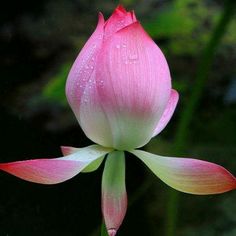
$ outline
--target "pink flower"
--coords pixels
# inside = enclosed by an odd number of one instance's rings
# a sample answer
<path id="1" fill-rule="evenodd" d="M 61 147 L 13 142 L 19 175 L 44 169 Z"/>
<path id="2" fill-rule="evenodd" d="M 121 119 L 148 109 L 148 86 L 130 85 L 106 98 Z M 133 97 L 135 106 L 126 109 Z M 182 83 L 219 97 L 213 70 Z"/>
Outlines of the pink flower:
<path id="1" fill-rule="evenodd" d="M 105 23 L 102 14 L 99 14 L 99 19 L 97 27 L 95 31 L 86 44 L 75 61 L 69 74 L 66 86 L 66 92 L 68 100 L 83 130 L 89 139 L 103 146 L 110 147 L 120 150 L 127 150 L 143 146 L 154 136 L 160 132 L 165 126 L 173 113 L 178 100 L 178 94 L 175 90 L 171 90 L 171 80 L 168 65 L 164 56 L 159 48 L 143 29 L 141 25 L 136 19 L 134 12 L 126 12 L 123 8 L 119 6 Z M 164 119 L 160 119 L 165 111 Z"/>
<path id="2" fill-rule="evenodd" d="M 40 159 L 14 162 L 0 164 L 0 169 L 28 181 L 45 184 L 56 184 L 67 180 L 81 172 L 91 172 L 98 168 L 106 155 L 108 154 L 102 180 L 102 210 L 106 226 L 110 236 L 115 235 L 125 216 L 127 205 L 127 197 L 125 183 L 125 161 L 124 151 L 128 151 L 136 156 L 141 160 L 162 180 L 170 186 L 180 191 L 193 194 L 213 194 L 226 192 L 236 188 L 236 178 L 221 166 L 204 161 L 186 158 L 164 157 L 135 149 L 144 145 L 154 136 L 160 133 L 168 123 L 175 109 L 178 99 L 178 93 L 171 88 L 171 80 L 168 65 L 164 56 L 158 47 L 147 34 L 136 19 L 134 12 L 128 12 L 119 5 L 110 18 L 106 22 L 100 13 L 97 28 L 83 48 L 73 65 L 68 77 L 66 88 L 66 94 L 70 105 L 78 121 L 88 138 L 98 144 L 83 148 L 62 147 L 63 157 L 51 159 Z"/>

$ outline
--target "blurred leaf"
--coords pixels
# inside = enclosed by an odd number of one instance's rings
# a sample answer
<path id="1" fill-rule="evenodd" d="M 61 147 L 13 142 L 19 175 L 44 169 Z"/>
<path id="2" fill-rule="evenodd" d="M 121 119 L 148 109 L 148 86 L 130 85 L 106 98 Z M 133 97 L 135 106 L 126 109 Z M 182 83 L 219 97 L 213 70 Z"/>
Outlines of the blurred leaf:
<path id="1" fill-rule="evenodd" d="M 170 49 L 176 54 L 185 54 L 185 53 L 194 55 L 199 52 L 199 48 L 206 42 L 213 27 L 215 23 L 219 16 L 220 10 L 214 5 L 207 5 L 206 1 L 202 0 L 177 0 L 172 2 L 162 11 L 157 14 L 153 15 L 149 21 L 144 23 L 145 28 L 153 38 L 166 38 L 170 39 Z"/>
<path id="2" fill-rule="evenodd" d="M 191 22 L 185 19 L 184 15 L 181 15 L 178 11 L 174 6 L 170 6 L 161 12 L 159 12 L 157 16 L 153 19 L 148 22 L 144 23 L 144 25 L 146 29 L 152 37 L 158 36 L 159 37 L 166 37 L 175 35 L 181 33 L 188 33 L 191 31 L 192 27 Z"/>
<path id="3" fill-rule="evenodd" d="M 172 81 L 172 85 L 174 89 L 175 88 L 179 93 L 186 93 L 184 92 L 188 91 L 189 87 L 189 84 L 184 80 L 180 80 L 180 79 L 178 80 L 176 79 Z"/>
<path id="4" fill-rule="evenodd" d="M 236 21 L 232 21 L 230 25 L 229 26 L 228 33 L 225 34 L 224 39 L 223 39 L 225 43 L 233 45 L 235 48 L 236 46 L 236 33 L 235 28 L 236 30 Z"/>
<path id="5" fill-rule="evenodd" d="M 54 101 L 57 102 L 62 105 L 66 105 L 67 103 L 65 93 L 65 89 L 66 79 L 68 75 L 71 65 L 71 63 L 64 63 L 59 70 L 50 80 L 43 90 L 43 97 L 50 100 L 50 101 Z"/>
<path id="6" fill-rule="evenodd" d="M 235 124 L 236 116 L 236 110 L 230 109 L 224 109 L 223 111 L 219 113 L 217 117 L 216 117 L 209 123 L 208 124 L 208 129 L 211 135 L 211 136 L 215 138 L 215 142 L 224 143 L 229 143 L 235 144 L 236 142 L 236 134 L 235 136 L 236 128 Z"/>
<path id="7" fill-rule="evenodd" d="M 124 6 L 128 6 L 134 3 L 136 1 L 134 0 L 121 0 L 120 3 Z"/>

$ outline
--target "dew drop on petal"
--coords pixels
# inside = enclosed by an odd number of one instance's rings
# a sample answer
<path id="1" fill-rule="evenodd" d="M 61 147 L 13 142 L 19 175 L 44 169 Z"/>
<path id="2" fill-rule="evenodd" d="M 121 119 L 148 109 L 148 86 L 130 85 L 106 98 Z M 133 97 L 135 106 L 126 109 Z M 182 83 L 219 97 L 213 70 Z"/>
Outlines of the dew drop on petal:
<path id="1" fill-rule="evenodd" d="M 138 55 L 137 54 L 133 54 L 129 56 L 129 59 L 132 60 L 137 60 L 138 59 Z"/>

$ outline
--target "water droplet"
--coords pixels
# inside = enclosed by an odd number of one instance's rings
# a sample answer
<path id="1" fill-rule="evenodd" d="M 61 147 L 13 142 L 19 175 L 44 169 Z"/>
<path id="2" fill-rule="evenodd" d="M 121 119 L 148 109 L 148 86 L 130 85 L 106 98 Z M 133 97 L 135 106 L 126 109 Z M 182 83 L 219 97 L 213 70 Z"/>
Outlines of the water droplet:
<path id="1" fill-rule="evenodd" d="M 98 86 L 101 88 L 105 87 L 104 86 L 104 82 L 105 81 L 101 80 L 98 82 Z"/>
<path id="2" fill-rule="evenodd" d="M 91 66 L 89 67 L 92 69 L 95 67 Z"/>
<path id="3" fill-rule="evenodd" d="M 116 48 L 119 49 L 120 47 L 119 43 L 118 45 L 117 43 Z"/>
<path id="4" fill-rule="evenodd" d="M 129 59 L 132 60 L 137 60 L 138 59 L 138 55 L 137 54 L 133 54 L 129 56 Z"/>
<path id="5" fill-rule="evenodd" d="M 122 44 L 122 47 L 125 48 L 126 48 L 126 44 Z"/>

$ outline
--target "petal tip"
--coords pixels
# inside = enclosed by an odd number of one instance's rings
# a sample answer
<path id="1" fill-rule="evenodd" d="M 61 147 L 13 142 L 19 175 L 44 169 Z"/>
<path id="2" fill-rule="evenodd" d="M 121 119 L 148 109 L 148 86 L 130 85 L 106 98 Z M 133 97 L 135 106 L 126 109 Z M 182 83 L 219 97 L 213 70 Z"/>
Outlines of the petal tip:
<path id="1" fill-rule="evenodd" d="M 60 146 L 61 151 L 64 156 L 69 155 L 69 150 L 67 146 Z"/>
<path id="2" fill-rule="evenodd" d="M 108 229 L 108 235 L 111 236 L 115 236 L 117 232 L 117 230 L 113 229 Z"/>
<path id="3" fill-rule="evenodd" d="M 137 21 L 137 20 L 134 10 L 131 11 L 131 15 L 134 23 L 135 22 Z"/>
<path id="4" fill-rule="evenodd" d="M 119 11 L 123 13 L 127 13 L 126 9 L 120 4 L 116 7 L 115 11 Z"/>
<path id="5" fill-rule="evenodd" d="M 177 103 L 179 99 L 179 93 L 174 89 L 172 89 L 171 92 L 171 96 L 173 96 L 175 98 L 176 102 Z"/>
<path id="6" fill-rule="evenodd" d="M 100 24 L 104 24 L 105 20 L 104 21 L 104 17 L 101 11 L 100 13 L 99 11 L 98 16 L 98 26 Z"/>
<path id="7" fill-rule="evenodd" d="M 63 155 L 64 156 L 66 156 L 74 153 L 78 151 L 79 149 L 80 148 L 76 148 L 68 146 L 61 146 L 60 148 Z"/>

